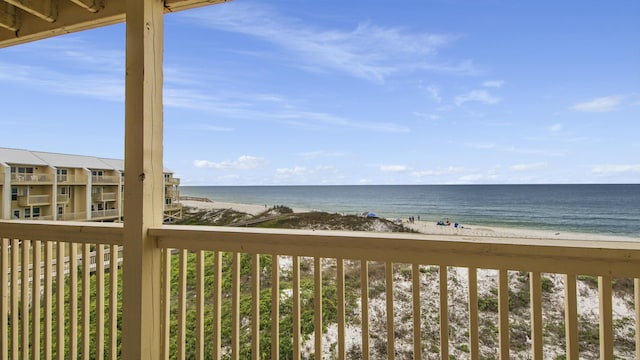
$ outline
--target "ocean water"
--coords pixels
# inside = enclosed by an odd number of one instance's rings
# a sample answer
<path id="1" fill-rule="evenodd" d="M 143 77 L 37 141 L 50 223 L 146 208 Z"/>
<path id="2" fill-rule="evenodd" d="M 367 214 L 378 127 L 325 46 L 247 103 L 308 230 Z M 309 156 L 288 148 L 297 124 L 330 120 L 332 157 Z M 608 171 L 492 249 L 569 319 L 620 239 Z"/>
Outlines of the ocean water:
<path id="1" fill-rule="evenodd" d="M 181 195 L 203 197 L 216 201 L 266 205 L 285 205 L 291 207 L 349 214 L 358 214 L 368 211 L 381 217 L 407 219 L 410 215 L 428 221 L 435 221 L 445 218 L 467 225 L 486 225 L 594 233 L 640 237 L 640 184 L 602 184 L 598 185 L 367 185 L 341 186 L 181 186 Z"/>

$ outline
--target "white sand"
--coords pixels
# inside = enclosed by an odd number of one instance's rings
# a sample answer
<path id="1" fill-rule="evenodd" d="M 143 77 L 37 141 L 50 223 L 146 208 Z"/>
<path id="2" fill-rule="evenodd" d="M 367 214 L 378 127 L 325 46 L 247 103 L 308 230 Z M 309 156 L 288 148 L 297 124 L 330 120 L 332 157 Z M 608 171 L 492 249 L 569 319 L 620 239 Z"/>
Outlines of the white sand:
<path id="1" fill-rule="evenodd" d="M 488 226 L 468 225 L 462 224 L 462 227 L 455 228 L 453 224 L 448 226 L 438 226 L 435 222 L 419 221 L 412 223 L 405 221 L 404 225 L 421 233 L 435 235 L 457 235 L 471 237 L 503 237 L 518 238 L 541 239 L 577 240 L 600 241 L 640 241 L 640 237 L 631 237 L 572 232 L 529 229 Z M 252 215 L 256 215 L 267 210 L 264 205 L 247 204 L 213 201 L 209 202 L 190 200 L 180 200 L 184 206 L 202 209 L 231 209 L 237 211 L 244 212 Z M 308 212 L 308 209 L 300 209 L 294 208 L 293 212 Z"/>

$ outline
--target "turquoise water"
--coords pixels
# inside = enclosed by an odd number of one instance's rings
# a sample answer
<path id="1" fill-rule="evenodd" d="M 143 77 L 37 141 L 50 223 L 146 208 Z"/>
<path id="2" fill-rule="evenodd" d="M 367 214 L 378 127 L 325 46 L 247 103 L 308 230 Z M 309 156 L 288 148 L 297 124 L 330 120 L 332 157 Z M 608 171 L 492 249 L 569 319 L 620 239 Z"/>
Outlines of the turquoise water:
<path id="1" fill-rule="evenodd" d="M 181 186 L 181 195 L 207 197 L 214 201 L 232 202 L 273 206 L 277 204 L 293 207 L 351 214 L 357 214 L 367 211 L 375 213 L 380 217 L 405 219 L 411 216 L 433 222 L 445 217 L 467 225 L 487 225 L 571 231 L 640 237 L 640 185 L 601 185 L 397 185 L 331 186 Z"/>

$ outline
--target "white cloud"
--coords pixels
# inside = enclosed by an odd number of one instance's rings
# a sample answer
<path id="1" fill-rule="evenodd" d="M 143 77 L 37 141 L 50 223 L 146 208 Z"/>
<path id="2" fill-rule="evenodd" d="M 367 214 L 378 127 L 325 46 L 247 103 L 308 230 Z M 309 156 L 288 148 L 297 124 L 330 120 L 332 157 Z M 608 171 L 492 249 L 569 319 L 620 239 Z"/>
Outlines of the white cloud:
<path id="1" fill-rule="evenodd" d="M 549 127 L 549 131 L 552 132 L 560 132 L 563 128 L 563 126 L 560 122 Z"/>
<path id="2" fill-rule="evenodd" d="M 441 98 L 439 89 L 437 86 L 431 85 L 426 88 L 427 91 L 431 97 L 435 102 L 440 103 L 442 102 L 442 98 Z"/>
<path id="3" fill-rule="evenodd" d="M 412 114 L 417 117 L 433 121 L 439 120 L 441 117 L 440 115 L 434 114 L 430 114 L 418 112 L 413 112 Z"/>
<path id="4" fill-rule="evenodd" d="M 309 172 L 307 168 L 299 166 L 297 166 L 293 168 L 280 168 L 276 169 L 276 173 L 279 175 L 301 175 L 305 174 Z"/>
<path id="5" fill-rule="evenodd" d="M 407 166 L 403 165 L 381 165 L 380 168 L 381 171 L 386 172 L 404 172 L 409 170 L 409 168 Z"/>
<path id="6" fill-rule="evenodd" d="M 479 102 L 485 104 L 494 104 L 499 103 L 502 99 L 498 97 L 491 95 L 488 91 L 484 90 L 473 90 L 467 93 L 456 97 L 455 100 L 455 104 L 459 106 L 467 102 Z"/>
<path id="7" fill-rule="evenodd" d="M 613 164 L 608 165 L 602 165 L 596 166 L 592 168 L 592 173 L 596 174 L 605 175 L 611 174 L 634 173 L 640 173 L 640 164 L 635 165 Z"/>
<path id="8" fill-rule="evenodd" d="M 412 175 L 416 177 L 438 176 L 442 176 L 458 174 L 464 172 L 465 170 L 464 168 L 460 167 L 448 166 L 450 167 L 439 169 L 435 169 L 419 171 L 412 172 Z"/>
<path id="9" fill-rule="evenodd" d="M 300 154 L 303 158 L 308 159 L 324 158 L 331 157 L 340 157 L 344 156 L 344 153 L 336 151 L 312 151 L 310 152 L 305 152 Z"/>
<path id="10" fill-rule="evenodd" d="M 548 168 L 548 164 L 546 163 L 532 163 L 528 164 L 519 164 L 513 165 L 509 168 L 514 171 L 531 171 L 542 170 Z"/>
<path id="11" fill-rule="evenodd" d="M 457 36 L 448 34 L 410 33 L 400 28 L 383 27 L 368 23 L 359 23 L 353 30 L 337 29 L 321 29 L 297 19 L 281 15 L 272 8 L 265 5 L 242 3 L 232 3 L 214 10 L 184 15 L 192 19 L 197 19 L 201 24 L 225 31 L 238 33 L 258 38 L 281 49 L 288 60 L 298 64 L 302 68 L 314 71 L 336 70 L 374 82 L 383 82 L 387 76 L 403 71 L 419 69 L 443 72 L 473 72 L 473 66 L 467 62 L 461 62 L 457 64 L 442 64 L 434 60 L 438 50 L 456 40 Z"/>
<path id="12" fill-rule="evenodd" d="M 498 88 L 502 87 L 503 86 L 505 82 L 500 80 L 487 80 L 489 81 L 484 81 L 482 84 L 483 87 Z"/>
<path id="13" fill-rule="evenodd" d="M 222 170 L 248 170 L 260 168 L 266 164 L 266 160 L 264 158 L 247 155 L 241 155 L 237 160 L 233 161 L 212 162 L 205 160 L 194 160 L 193 165 L 198 168 L 210 168 Z"/>
<path id="14" fill-rule="evenodd" d="M 623 98 L 622 96 L 609 96 L 598 98 L 584 102 L 578 103 L 571 106 L 571 109 L 575 111 L 588 112 L 610 112 L 618 109 L 622 102 Z"/>

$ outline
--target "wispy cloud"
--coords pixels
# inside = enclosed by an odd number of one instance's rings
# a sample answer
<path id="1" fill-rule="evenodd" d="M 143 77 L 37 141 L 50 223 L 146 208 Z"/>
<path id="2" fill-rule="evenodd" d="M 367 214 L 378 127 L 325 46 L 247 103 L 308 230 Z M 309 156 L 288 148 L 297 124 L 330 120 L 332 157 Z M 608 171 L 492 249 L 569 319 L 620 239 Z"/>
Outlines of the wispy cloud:
<path id="1" fill-rule="evenodd" d="M 474 72 L 472 64 L 467 61 L 452 63 L 435 59 L 439 49 L 455 41 L 458 36 L 447 34 L 411 33 L 401 28 L 383 27 L 366 22 L 355 25 L 352 29 L 322 29 L 295 18 L 285 16 L 266 5 L 251 3 L 233 3 L 213 10 L 184 15 L 192 19 L 197 19 L 201 24 L 224 31 L 235 32 L 260 39 L 277 47 L 285 53 L 289 60 L 296 59 L 301 67 L 318 71 L 332 70 L 347 73 L 353 76 L 375 82 L 383 82 L 387 76 L 403 71 L 409 71 L 418 69 L 442 72 Z"/>
<path id="2" fill-rule="evenodd" d="M 303 158 L 308 159 L 325 158 L 340 157 L 344 156 L 344 153 L 339 151 L 331 151 L 322 150 L 318 151 L 314 151 L 306 152 L 300 154 Z"/>
<path id="3" fill-rule="evenodd" d="M 572 105 L 571 109 L 575 111 L 588 112 L 609 112 L 613 111 L 618 110 L 624 98 L 625 97 L 617 95 L 613 96 L 602 97 L 579 103 Z"/>
<path id="4" fill-rule="evenodd" d="M 505 83 L 504 81 L 500 80 L 486 80 L 488 81 L 484 81 L 482 84 L 483 87 L 496 88 L 501 88 Z"/>
<path id="5" fill-rule="evenodd" d="M 404 165 L 382 165 L 381 164 L 380 169 L 382 172 L 405 172 L 409 170 L 409 167 L 408 167 Z"/>
<path id="6" fill-rule="evenodd" d="M 241 155 L 238 159 L 230 161 L 213 162 L 205 160 L 195 160 L 193 163 L 194 166 L 198 168 L 209 168 L 221 170 L 248 170 L 260 168 L 266 164 L 266 160 L 264 158 L 247 155 Z"/>
<path id="7" fill-rule="evenodd" d="M 548 128 L 550 132 L 556 133 L 561 131 L 563 129 L 563 125 L 561 123 L 557 123 L 552 125 Z"/>
<path id="8" fill-rule="evenodd" d="M 539 162 L 540 163 L 519 164 L 513 165 L 509 168 L 513 171 L 523 172 L 524 171 L 533 171 L 542 170 L 548 168 L 548 164 L 547 163 Z"/>
<path id="9" fill-rule="evenodd" d="M 465 168 L 459 167 L 450 166 L 445 168 L 416 171 L 412 172 L 412 176 L 419 177 L 444 176 L 459 174 L 465 172 Z"/>
<path id="10" fill-rule="evenodd" d="M 622 174 L 625 173 L 640 173 L 640 164 L 611 164 L 607 165 L 602 165 L 596 166 L 592 168 L 592 173 L 600 175 Z"/>
<path id="11" fill-rule="evenodd" d="M 459 106 L 467 102 L 477 102 L 485 104 L 494 104 L 499 103 L 502 99 L 499 97 L 492 95 L 486 90 L 482 89 L 483 90 L 473 90 L 469 92 L 459 96 L 455 97 L 455 105 Z"/>

